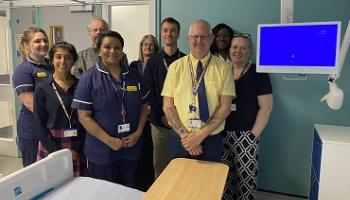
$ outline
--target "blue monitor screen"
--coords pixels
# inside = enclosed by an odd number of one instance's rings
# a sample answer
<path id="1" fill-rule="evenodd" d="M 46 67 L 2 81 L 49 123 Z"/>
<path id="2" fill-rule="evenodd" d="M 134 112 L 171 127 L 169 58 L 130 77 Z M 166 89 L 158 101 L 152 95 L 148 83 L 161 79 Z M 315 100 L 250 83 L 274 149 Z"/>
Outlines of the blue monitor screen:
<path id="1" fill-rule="evenodd" d="M 335 72 L 338 57 L 340 22 L 334 22 L 332 23 L 313 23 L 269 25 L 259 25 L 258 30 L 258 47 L 257 55 L 258 71 L 265 72 L 290 73 L 317 73 L 322 74 Z"/>

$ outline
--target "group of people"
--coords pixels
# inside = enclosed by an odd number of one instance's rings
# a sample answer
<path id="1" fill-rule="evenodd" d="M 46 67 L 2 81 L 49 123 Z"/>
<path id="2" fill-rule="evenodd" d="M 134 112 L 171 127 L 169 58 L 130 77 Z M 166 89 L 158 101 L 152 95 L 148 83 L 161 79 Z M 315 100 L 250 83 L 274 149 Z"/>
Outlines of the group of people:
<path id="1" fill-rule="evenodd" d="M 259 137 L 268 122 L 272 107 L 272 89 L 268 74 L 256 73 L 256 66 L 249 60 L 254 48 L 249 34 L 235 33 L 233 29 L 225 24 L 219 24 L 212 29 L 206 20 L 195 20 L 189 28 L 187 39 L 190 50 L 188 55 L 180 51 L 177 44 L 180 34 L 180 23 L 172 17 L 165 18 L 160 25 L 161 49 L 154 35 L 145 35 L 140 42 L 138 60 L 128 63 L 127 57 L 123 51 L 124 39 L 118 32 L 109 30 L 108 25 L 102 18 L 95 17 L 89 22 L 88 29 L 93 46 L 78 53 L 72 44 L 65 42 L 54 44 L 50 49 L 46 33 L 43 29 L 31 27 L 24 31 L 20 44 L 20 50 L 23 61 L 15 70 L 13 77 L 13 85 L 22 103 L 22 107 L 18 122 L 19 149 L 22 153 L 24 167 L 59 149 L 69 148 L 72 153 L 74 176 L 88 176 L 146 190 L 161 173 L 172 159 L 182 157 L 210 161 L 225 162 L 230 168 L 223 199 L 255 199 L 259 148 Z"/>

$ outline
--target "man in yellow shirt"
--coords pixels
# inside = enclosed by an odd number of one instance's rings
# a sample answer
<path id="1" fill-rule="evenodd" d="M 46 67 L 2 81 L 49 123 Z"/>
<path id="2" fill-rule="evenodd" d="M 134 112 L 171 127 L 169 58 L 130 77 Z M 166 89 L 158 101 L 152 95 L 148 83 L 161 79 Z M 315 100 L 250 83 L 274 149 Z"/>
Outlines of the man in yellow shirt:
<path id="1" fill-rule="evenodd" d="M 211 161 L 219 161 L 223 146 L 223 142 L 220 133 L 224 128 L 224 123 L 225 119 L 229 114 L 232 100 L 235 95 L 234 83 L 231 69 L 219 58 L 210 54 L 210 47 L 214 37 L 211 31 L 210 24 L 204 20 L 196 20 L 191 24 L 187 38 L 188 43 L 190 47 L 190 54 L 179 59 L 170 65 L 163 88 L 162 95 L 164 99 L 163 108 L 170 126 L 173 128 L 169 134 L 169 156 L 171 160 L 178 157 L 187 157 Z"/>

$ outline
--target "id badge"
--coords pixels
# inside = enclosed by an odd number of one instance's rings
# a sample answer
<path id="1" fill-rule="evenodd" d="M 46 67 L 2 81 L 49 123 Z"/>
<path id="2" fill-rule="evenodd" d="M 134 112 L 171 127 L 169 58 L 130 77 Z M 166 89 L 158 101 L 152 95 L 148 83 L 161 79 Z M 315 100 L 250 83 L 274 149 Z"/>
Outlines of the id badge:
<path id="1" fill-rule="evenodd" d="M 47 75 L 45 71 L 41 71 L 43 72 L 37 72 L 36 74 L 38 78 L 43 78 L 47 77 Z"/>
<path id="2" fill-rule="evenodd" d="M 137 90 L 137 86 L 127 86 L 127 91 L 130 92 L 136 92 Z"/>
<path id="3" fill-rule="evenodd" d="M 230 111 L 232 112 L 233 111 L 237 111 L 237 107 L 236 104 L 231 104 L 231 108 Z"/>
<path id="4" fill-rule="evenodd" d="M 188 127 L 191 128 L 201 128 L 201 123 L 202 123 L 200 119 L 196 118 L 191 118 L 189 119 L 188 120 Z"/>
<path id="5" fill-rule="evenodd" d="M 72 128 L 70 129 L 65 129 L 64 132 L 64 137 L 75 137 L 79 134 L 77 134 L 77 129 Z"/>
<path id="6" fill-rule="evenodd" d="M 123 133 L 131 131 L 130 130 L 130 123 L 128 123 L 124 124 L 118 125 L 118 131 L 117 129 L 118 133 Z"/>

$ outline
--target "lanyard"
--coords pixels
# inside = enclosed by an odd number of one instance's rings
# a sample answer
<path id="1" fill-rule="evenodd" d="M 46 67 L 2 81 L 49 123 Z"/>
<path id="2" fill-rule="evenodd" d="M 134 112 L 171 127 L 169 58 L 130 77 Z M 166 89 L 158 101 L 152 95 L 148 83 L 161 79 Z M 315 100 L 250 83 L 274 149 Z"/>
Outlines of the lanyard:
<path id="1" fill-rule="evenodd" d="M 114 82 L 110 76 L 109 74 L 108 77 L 111 82 L 112 86 L 117 94 L 118 97 L 121 102 L 121 109 L 122 107 L 121 114 L 123 122 L 124 124 L 126 120 L 126 115 L 127 113 L 125 108 L 124 101 L 126 86 L 124 74 L 123 77 L 122 83 L 123 87 L 121 88 L 117 88 L 114 83 L 115 81 Z M 121 90 L 122 91 L 122 95 L 120 95 L 119 91 Z"/>
<path id="2" fill-rule="evenodd" d="M 165 58 L 161 59 L 163 60 L 163 63 L 166 69 L 167 71 L 169 67 L 167 63 Z M 176 59 L 179 59 L 181 57 L 180 50 L 178 53 L 178 58 Z"/>
<path id="3" fill-rule="evenodd" d="M 240 73 L 239 77 L 242 77 L 249 69 L 252 64 L 251 60 L 250 62 L 249 60 L 248 62 L 244 67 Z M 232 68 L 232 73 L 234 76 L 234 67 L 233 67 Z M 233 65 L 232 63 L 232 67 Z"/>
<path id="4" fill-rule="evenodd" d="M 196 96 L 198 92 L 198 89 L 200 84 L 203 79 L 209 64 L 212 58 L 212 56 L 211 54 L 205 65 L 201 74 L 201 75 L 198 74 L 194 75 L 194 71 L 190 57 L 190 55 L 188 58 L 190 69 L 192 81 L 192 90 L 193 96 Z M 198 80 L 197 79 L 198 76 L 200 76 Z"/>
<path id="5" fill-rule="evenodd" d="M 73 110 L 72 108 L 71 112 L 69 116 L 68 113 L 63 101 L 55 85 L 54 80 L 52 83 L 52 86 L 58 99 L 65 114 L 68 120 L 69 124 L 69 128 L 72 128 L 71 123 L 71 119 L 73 111 Z"/>

